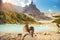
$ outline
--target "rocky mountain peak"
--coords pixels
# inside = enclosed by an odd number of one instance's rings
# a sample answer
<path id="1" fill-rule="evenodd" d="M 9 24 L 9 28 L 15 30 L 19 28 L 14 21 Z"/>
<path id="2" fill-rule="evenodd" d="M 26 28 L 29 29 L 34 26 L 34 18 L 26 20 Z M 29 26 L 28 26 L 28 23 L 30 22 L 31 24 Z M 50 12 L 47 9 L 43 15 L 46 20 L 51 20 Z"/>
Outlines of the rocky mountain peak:
<path id="1" fill-rule="evenodd" d="M 39 12 L 38 15 L 39 13 L 40 15 L 40 11 L 36 8 L 36 6 L 33 2 L 33 0 L 29 6 L 26 5 L 24 9 L 24 12 L 29 12 L 29 11 L 33 14 L 35 12 Z"/>
<path id="2" fill-rule="evenodd" d="M 33 2 L 33 0 L 29 6 L 25 6 L 24 11 L 26 13 L 33 17 L 34 19 L 39 20 L 50 20 L 50 18 L 42 14 L 42 12 L 40 12 L 40 11 Z"/>

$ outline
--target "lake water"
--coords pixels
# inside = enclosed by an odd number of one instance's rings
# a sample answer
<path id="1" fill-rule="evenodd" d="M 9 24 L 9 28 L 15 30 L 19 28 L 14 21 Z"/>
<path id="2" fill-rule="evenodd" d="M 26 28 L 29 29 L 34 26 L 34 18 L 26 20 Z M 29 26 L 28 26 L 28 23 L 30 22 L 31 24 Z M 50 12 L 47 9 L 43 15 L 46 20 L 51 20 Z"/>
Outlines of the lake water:
<path id="1" fill-rule="evenodd" d="M 22 24 L 0 24 L 0 33 L 19 33 L 23 32 L 23 29 L 24 25 Z M 57 31 L 59 29 L 56 27 L 52 27 L 44 25 L 28 25 L 30 26 L 34 26 L 35 32 L 39 32 L 48 31 Z"/>

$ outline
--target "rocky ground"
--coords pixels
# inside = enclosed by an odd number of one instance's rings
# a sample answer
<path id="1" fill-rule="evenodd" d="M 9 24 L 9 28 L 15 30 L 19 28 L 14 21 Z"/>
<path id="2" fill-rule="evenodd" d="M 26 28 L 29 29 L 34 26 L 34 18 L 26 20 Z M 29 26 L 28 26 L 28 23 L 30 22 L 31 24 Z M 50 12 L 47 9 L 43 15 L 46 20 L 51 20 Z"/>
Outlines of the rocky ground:
<path id="1" fill-rule="evenodd" d="M 34 36 L 35 40 L 60 40 L 60 34 L 51 34 L 41 33 L 43 34 L 39 33 L 34 33 Z M 9 34 L 5 33 L 7 34 L 0 34 L 0 40 L 21 40 L 22 34 Z"/>

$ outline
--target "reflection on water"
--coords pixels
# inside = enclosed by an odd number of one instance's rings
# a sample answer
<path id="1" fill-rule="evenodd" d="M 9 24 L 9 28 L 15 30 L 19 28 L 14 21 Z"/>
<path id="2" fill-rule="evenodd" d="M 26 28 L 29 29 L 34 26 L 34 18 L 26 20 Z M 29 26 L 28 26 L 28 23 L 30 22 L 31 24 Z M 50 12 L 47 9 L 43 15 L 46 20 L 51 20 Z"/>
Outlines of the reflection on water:
<path id="1" fill-rule="evenodd" d="M 23 29 L 24 25 L 22 24 L 1 24 L 0 27 L 0 32 L 4 32 L 13 33 L 18 33 L 23 32 Z M 45 25 L 31 25 L 34 26 L 35 32 L 39 32 L 46 31 L 57 31 L 58 28 L 57 27 L 53 27 Z M 31 26 L 30 24 L 29 26 Z"/>

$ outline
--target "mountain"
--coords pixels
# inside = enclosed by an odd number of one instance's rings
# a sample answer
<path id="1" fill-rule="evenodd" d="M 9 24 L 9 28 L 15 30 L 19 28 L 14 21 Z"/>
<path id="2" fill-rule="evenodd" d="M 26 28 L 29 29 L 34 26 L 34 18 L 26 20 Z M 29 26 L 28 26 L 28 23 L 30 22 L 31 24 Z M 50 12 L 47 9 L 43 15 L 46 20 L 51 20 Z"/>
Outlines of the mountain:
<path id="1" fill-rule="evenodd" d="M 3 10 L 7 11 L 5 10 L 9 11 L 7 10 L 19 12 L 24 12 L 24 13 L 29 15 L 33 17 L 34 19 L 38 21 L 43 20 L 51 20 L 51 18 L 47 16 L 43 15 L 45 14 L 39 11 L 41 10 L 38 10 L 35 4 L 34 5 L 32 0 L 31 5 L 30 3 L 27 7 L 27 5 L 24 7 L 17 6 L 10 3 L 4 3 L 3 6 Z"/>
<path id="2" fill-rule="evenodd" d="M 41 20 L 51 20 L 51 18 L 47 16 L 44 15 L 44 13 L 40 12 L 39 8 L 38 10 L 35 4 L 34 5 L 33 0 L 29 6 L 25 6 L 24 11 L 26 13 L 30 15 L 35 19 L 40 21 Z"/>

